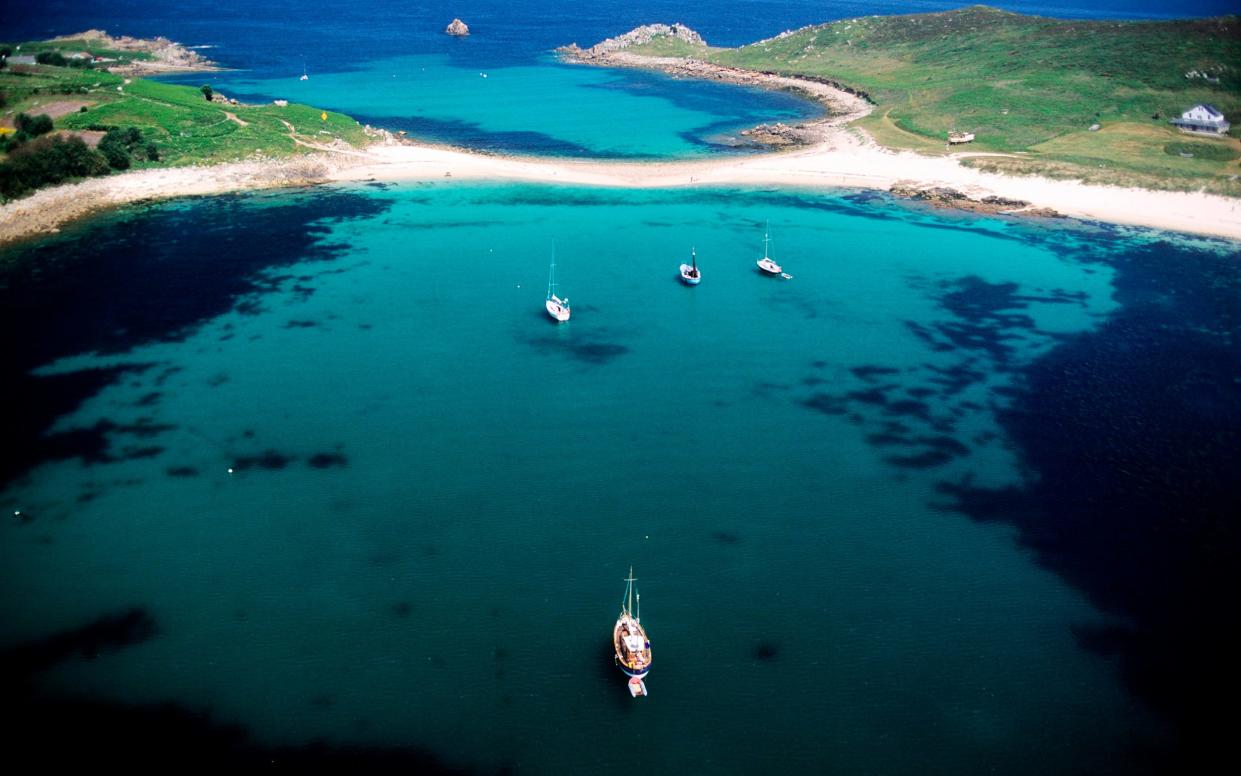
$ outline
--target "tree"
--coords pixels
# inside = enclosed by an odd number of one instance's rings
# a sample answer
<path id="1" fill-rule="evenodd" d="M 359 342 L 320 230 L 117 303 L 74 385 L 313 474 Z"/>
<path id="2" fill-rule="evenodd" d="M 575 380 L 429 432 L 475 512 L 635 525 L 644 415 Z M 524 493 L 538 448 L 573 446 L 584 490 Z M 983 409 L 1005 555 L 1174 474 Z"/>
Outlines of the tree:
<path id="1" fill-rule="evenodd" d="M 17 197 L 42 186 L 58 183 L 70 178 L 100 175 L 108 173 L 108 165 L 100 154 L 86 146 L 80 138 L 44 137 L 25 144 L 11 151 L 8 159 L 0 165 L 0 196 L 7 198 Z"/>
<path id="2" fill-rule="evenodd" d="M 148 142 L 145 147 L 145 152 L 146 156 L 149 161 L 159 161 L 160 159 L 158 148 L 154 142 Z"/>
<path id="3" fill-rule="evenodd" d="M 116 129 L 108 132 L 100 141 L 98 145 L 98 151 L 106 160 L 109 166 L 118 170 L 128 169 L 131 164 L 131 159 L 128 144 L 126 140 L 126 130 Z"/>
<path id="4" fill-rule="evenodd" d="M 63 55 L 56 51 L 43 51 L 36 55 L 35 61 L 40 64 L 66 67 L 67 61 Z"/>
<path id="5" fill-rule="evenodd" d="M 23 132 L 32 137 L 43 135 L 53 130 L 53 122 L 49 115 L 41 114 L 32 117 L 24 113 L 18 113 L 14 121 L 15 128 L 20 132 Z"/>
<path id="6" fill-rule="evenodd" d="M 203 94 L 205 98 L 208 102 L 212 101 L 213 97 L 213 91 L 212 86 L 204 84 L 200 89 Z"/>

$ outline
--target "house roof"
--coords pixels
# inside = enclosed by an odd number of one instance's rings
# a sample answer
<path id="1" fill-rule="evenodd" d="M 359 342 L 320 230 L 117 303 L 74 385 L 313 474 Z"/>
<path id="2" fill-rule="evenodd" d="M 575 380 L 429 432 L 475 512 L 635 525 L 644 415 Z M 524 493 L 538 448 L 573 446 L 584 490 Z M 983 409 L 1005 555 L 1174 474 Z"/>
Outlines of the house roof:
<path id="1" fill-rule="evenodd" d="M 1212 105 L 1208 104 L 1200 104 L 1196 107 L 1202 107 L 1210 116 L 1214 117 L 1223 118 L 1222 112 Z"/>

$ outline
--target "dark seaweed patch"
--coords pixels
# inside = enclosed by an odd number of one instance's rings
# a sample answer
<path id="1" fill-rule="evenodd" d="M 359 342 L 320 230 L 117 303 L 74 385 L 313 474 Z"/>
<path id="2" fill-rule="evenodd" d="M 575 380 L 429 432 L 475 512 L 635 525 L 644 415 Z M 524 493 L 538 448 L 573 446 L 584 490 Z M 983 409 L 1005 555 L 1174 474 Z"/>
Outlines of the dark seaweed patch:
<path id="1" fill-rule="evenodd" d="M 319 326 L 319 322 L 312 320 L 289 320 L 284 326 L 284 328 L 313 328 Z"/>
<path id="2" fill-rule="evenodd" d="M 1237 254 L 1225 255 L 1154 241 L 1112 256 L 1119 309 L 1098 329 L 1069 337 L 1022 371 L 1021 390 L 997 417 L 1031 474 L 1025 486 L 990 490 L 965 481 L 941 486 L 956 509 L 976 519 L 1010 522 L 1040 562 L 1086 593 L 1097 606 L 1123 620 L 1104 629 L 1078 628 L 1081 645 L 1118 658 L 1128 687 L 1169 715 L 1180 731 L 1179 771 L 1203 770 L 1193 766 L 1230 756 L 1232 703 L 1241 687 L 1236 657 L 1241 649 L 1241 611 L 1236 604 L 1236 591 L 1241 589 L 1241 477 L 1241 318 L 1237 301 L 1241 286 L 1241 265 Z"/>
<path id="3" fill-rule="evenodd" d="M 741 541 L 741 537 L 735 533 L 724 531 L 717 531 L 712 534 L 712 538 L 719 543 L 727 545 L 736 545 Z"/>
<path id="4" fill-rule="evenodd" d="M 250 456 L 240 456 L 234 459 L 233 467 L 234 471 L 245 471 L 250 469 L 281 470 L 285 468 L 297 458 L 270 449 L 259 454 Z"/>
<path id="5" fill-rule="evenodd" d="M 141 447 L 131 447 L 123 448 L 119 456 L 115 457 L 125 460 L 135 460 L 156 457 L 164 452 L 165 448 L 161 446 L 143 446 Z"/>
<path id="6" fill-rule="evenodd" d="M 778 645 L 772 642 L 763 641 L 755 645 L 751 651 L 751 656 L 754 660 L 762 662 L 772 662 L 779 654 L 779 649 Z"/>
<path id="7" fill-rule="evenodd" d="M 154 391 L 146 394 L 133 404 L 137 407 L 148 407 L 157 403 L 162 396 L 162 392 Z"/>
<path id="8" fill-rule="evenodd" d="M 604 365 L 630 352 L 629 348 L 619 343 L 584 338 L 562 339 L 554 337 L 540 337 L 528 339 L 528 343 L 543 353 L 565 353 L 576 360 L 593 365 Z"/>
<path id="9" fill-rule="evenodd" d="M 197 468 L 190 466 L 175 466 L 166 468 L 166 474 L 171 477 L 191 477 L 198 476 L 199 472 Z"/>
<path id="10" fill-rule="evenodd" d="M 185 769 L 218 772 L 255 772 L 276 767 L 294 773 L 403 773 L 436 774 L 465 773 L 448 767 L 425 749 L 316 742 L 297 746 L 271 746 L 257 742 L 243 725 L 214 720 L 210 712 L 167 702 L 131 704 L 38 687 L 38 675 L 72 659 L 92 659 L 102 654 L 147 642 L 158 634 L 158 625 L 146 610 L 137 608 L 104 616 L 84 626 L 13 646 L 0 653 L 0 674 L 5 690 L 6 706 L 13 712 L 6 723 L 6 758 L 11 762 L 37 762 L 48 769 L 84 772 L 103 762 L 123 762 L 133 772 L 164 772 L 174 763 Z"/>
<path id="11" fill-rule="evenodd" d="M 890 375 L 898 374 L 900 370 L 893 368 L 876 365 L 864 365 L 851 368 L 850 371 L 857 377 L 867 382 L 872 382 L 877 378 Z"/>
<path id="12" fill-rule="evenodd" d="M 338 452 L 322 452 L 311 455 L 307 460 L 308 465 L 314 468 L 323 469 L 335 467 L 343 467 L 347 465 L 348 461 L 347 457 L 342 453 Z"/>
<path id="13" fill-rule="evenodd" d="M 316 189 L 297 194 L 223 196 L 131 209 L 36 243 L 0 253 L 0 367 L 9 399 L 0 410 L 0 422 L 8 441 L 0 455 L 0 484 L 8 481 L 42 462 L 105 450 L 106 442 L 81 431 L 46 441 L 43 436 L 52 423 L 122 375 L 150 365 L 127 365 L 46 376 L 33 376 L 31 370 L 67 356 L 91 352 L 107 355 L 124 353 L 146 343 L 182 341 L 207 321 L 231 310 L 258 303 L 253 294 L 264 287 L 263 270 L 271 267 L 337 258 L 347 247 L 327 241 L 324 221 L 375 216 L 391 205 L 386 199 L 331 189 Z M 179 368 L 169 366 L 153 379 L 157 388 Z"/>
<path id="14" fill-rule="evenodd" d="M 413 610 L 413 606 L 411 602 L 407 601 L 400 601 L 392 605 L 391 611 L 394 616 L 401 618 L 405 618 L 409 617 Z"/>

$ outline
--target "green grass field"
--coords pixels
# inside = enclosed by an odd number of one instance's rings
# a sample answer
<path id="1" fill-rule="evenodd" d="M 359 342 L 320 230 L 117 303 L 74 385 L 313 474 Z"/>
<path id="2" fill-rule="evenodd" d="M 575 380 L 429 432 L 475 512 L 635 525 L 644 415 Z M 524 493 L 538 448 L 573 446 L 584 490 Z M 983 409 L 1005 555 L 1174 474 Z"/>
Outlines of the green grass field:
<path id="1" fill-rule="evenodd" d="M 884 145 L 926 151 L 943 148 L 948 130 L 973 131 L 978 138 L 967 150 L 1014 153 L 1008 168 L 1163 188 L 1198 189 L 1241 195 L 1239 154 L 1171 156 L 1163 151 L 1169 143 L 1214 143 L 1241 152 L 1236 128 L 1228 139 L 1199 139 L 1178 133 L 1167 121 L 1199 102 L 1212 103 L 1227 115 L 1241 121 L 1241 18 L 1146 22 L 1063 20 L 1024 16 L 976 5 L 952 12 L 853 19 L 815 26 L 736 49 L 718 49 L 661 42 L 632 49 L 633 53 L 686 56 L 751 69 L 830 78 L 867 92 L 878 108 L 859 124 Z M 1186 73 L 1206 73 L 1218 83 Z M 1104 131 L 1087 131 L 1098 122 Z"/>
<path id="2" fill-rule="evenodd" d="M 308 142 L 329 143 L 337 138 L 357 147 L 368 142 L 362 127 L 350 117 L 329 111 L 325 121 L 319 109 L 299 104 L 247 106 L 208 102 L 197 88 L 143 79 L 128 80 L 101 70 L 35 65 L 15 66 L 0 70 L 0 90 L 7 103 L 0 111 L 9 126 L 19 111 L 35 116 L 54 103 L 84 103 L 85 107 L 55 118 L 55 128 L 66 130 L 137 127 L 146 141 L 154 142 L 160 153 L 160 162 L 134 161 L 137 167 L 181 165 L 241 160 L 259 154 L 270 157 L 282 157 L 314 150 L 295 143 L 287 124 L 292 125 L 298 137 Z M 89 50 L 94 54 L 109 54 L 74 41 L 65 43 L 22 43 L 21 53 L 54 48 L 74 51 Z M 126 53 L 128 58 L 147 58 L 145 54 Z M 204 72 L 203 83 L 210 83 L 211 72 Z"/>

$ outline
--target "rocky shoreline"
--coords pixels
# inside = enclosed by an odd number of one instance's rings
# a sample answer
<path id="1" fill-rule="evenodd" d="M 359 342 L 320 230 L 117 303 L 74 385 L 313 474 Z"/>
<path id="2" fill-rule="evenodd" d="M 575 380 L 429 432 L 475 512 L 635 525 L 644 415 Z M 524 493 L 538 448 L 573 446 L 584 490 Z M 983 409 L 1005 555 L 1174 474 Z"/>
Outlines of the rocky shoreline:
<path id="1" fill-rule="evenodd" d="M 939 186 L 921 186 L 913 183 L 893 183 L 888 192 L 897 197 L 925 203 L 936 209 L 953 209 L 987 215 L 1018 215 L 1026 217 L 1051 218 L 1065 218 L 1065 216 L 1051 208 L 1034 206 L 1028 201 L 991 195 L 975 199 L 954 188 Z"/>
<path id="2" fill-rule="evenodd" d="M 152 55 L 153 60 L 132 60 L 124 63 L 106 67 L 109 72 L 129 76 L 141 76 L 173 72 L 212 71 L 221 69 L 216 63 L 181 44 L 162 37 L 150 39 L 135 38 L 130 36 L 111 36 L 105 30 L 91 29 L 84 32 L 53 38 L 51 42 L 68 42 L 81 41 L 89 47 Z"/>
<path id="3" fill-rule="evenodd" d="M 659 39 L 673 39 L 691 45 L 706 47 L 706 41 L 695 31 L 681 24 L 642 26 L 616 37 L 607 39 L 588 48 L 582 48 L 575 43 L 556 49 L 563 61 L 585 65 L 653 70 L 675 77 L 724 82 L 749 87 L 788 92 L 817 103 L 827 111 L 823 118 L 792 125 L 780 123 L 755 127 L 741 133 L 749 143 L 772 148 L 807 146 L 824 141 L 831 131 L 869 114 L 874 107 L 867 95 L 830 80 L 787 76 L 772 72 L 763 72 L 719 65 L 693 58 L 646 56 L 627 50 L 633 46 L 647 44 Z"/>

